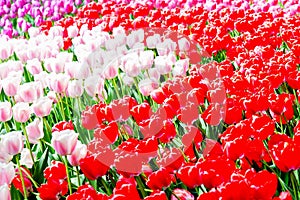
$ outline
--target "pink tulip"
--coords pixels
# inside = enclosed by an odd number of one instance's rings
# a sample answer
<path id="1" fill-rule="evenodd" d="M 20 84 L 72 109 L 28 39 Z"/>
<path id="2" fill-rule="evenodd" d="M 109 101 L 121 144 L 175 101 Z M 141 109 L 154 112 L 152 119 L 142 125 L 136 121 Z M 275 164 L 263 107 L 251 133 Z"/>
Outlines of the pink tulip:
<path id="1" fill-rule="evenodd" d="M 149 96 L 151 92 L 155 89 L 157 89 L 159 85 L 158 82 L 152 79 L 146 78 L 148 79 L 141 80 L 138 85 L 139 89 L 139 91 L 143 94 L 141 95 L 148 96 Z"/>
<path id="2" fill-rule="evenodd" d="M 29 142 L 33 144 L 37 144 L 40 139 L 44 137 L 43 127 L 43 123 L 40 119 L 36 118 L 35 119 L 35 120 L 27 125 L 26 128 L 26 129 L 28 136 Z"/>
<path id="3" fill-rule="evenodd" d="M 0 50 L 0 59 L 3 60 L 7 59 L 8 58 L 12 55 L 12 48 L 10 44 L 8 44 L 10 43 L 4 40 L 1 40 L 0 43 L 1 41 Z"/>
<path id="4" fill-rule="evenodd" d="M 29 119 L 32 112 L 32 111 L 28 103 L 23 102 L 19 102 L 15 104 L 12 109 L 13 111 L 13 116 L 16 121 L 19 122 L 23 123 L 28 121 L 28 119 Z"/>
<path id="5" fill-rule="evenodd" d="M 184 38 L 179 39 L 178 44 L 180 52 L 181 51 L 185 52 L 189 50 L 190 46 L 190 44 L 188 40 L 184 37 Z"/>
<path id="6" fill-rule="evenodd" d="M 46 88 L 48 84 L 49 80 L 49 74 L 47 72 L 43 71 L 42 70 L 39 74 L 35 74 L 34 76 L 34 80 L 37 82 L 40 82 L 42 84 L 42 88 Z"/>
<path id="7" fill-rule="evenodd" d="M 83 84 L 82 80 L 73 80 L 69 82 L 67 90 L 67 96 L 74 98 L 79 97 L 83 94 L 84 89 L 83 88 Z"/>
<path id="8" fill-rule="evenodd" d="M 44 65 L 47 71 L 49 72 L 60 73 L 64 72 L 64 62 L 56 58 L 49 58 L 44 60 Z"/>
<path id="9" fill-rule="evenodd" d="M 62 74 L 64 73 L 57 74 L 51 73 L 49 77 L 49 83 L 50 89 L 56 92 L 57 93 L 62 93 L 66 92 L 66 91 L 70 77 L 66 74 Z"/>
<path id="10" fill-rule="evenodd" d="M 32 104 L 33 111 L 36 116 L 40 117 L 44 117 L 49 115 L 50 114 L 53 102 L 50 98 L 46 97 L 42 97 L 40 98 Z"/>
<path id="11" fill-rule="evenodd" d="M 85 79 L 84 84 L 84 88 L 88 95 L 92 97 L 94 97 L 96 93 L 96 89 L 97 89 L 96 83 L 100 81 L 99 80 L 100 78 L 96 76 L 90 76 L 92 77 L 87 77 L 89 78 Z"/>
<path id="12" fill-rule="evenodd" d="M 5 147 L 3 141 L 0 141 L 0 153 L 1 151 L 0 156 L 0 163 L 7 163 L 11 161 L 13 157 L 13 155 L 8 154 L 5 149 Z"/>
<path id="13" fill-rule="evenodd" d="M 5 184 L 10 185 L 15 175 L 15 170 L 14 166 L 12 162 L 7 163 L 9 164 L 1 163 L 0 164 L 0 186 L 4 185 Z M 2 200 L 2 195 L 1 198 Z"/>
<path id="14" fill-rule="evenodd" d="M 135 59 L 129 59 L 126 61 L 124 69 L 125 69 L 125 73 L 129 76 L 131 77 L 135 77 L 139 75 L 141 71 L 141 66 L 137 57 L 133 58 Z"/>
<path id="15" fill-rule="evenodd" d="M 20 164 L 23 165 L 24 165 L 29 168 L 32 168 L 33 164 L 34 164 L 32 159 L 31 156 L 30 150 L 26 148 L 24 148 L 21 153 Z M 34 154 L 33 156 L 35 156 Z"/>
<path id="16" fill-rule="evenodd" d="M 160 77 L 160 75 L 159 71 L 155 68 L 150 68 L 148 71 L 148 72 L 149 73 L 145 72 L 145 77 L 147 77 L 155 80 L 159 81 Z M 148 76 L 149 74 L 149 77 Z"/>
<path id="17" fill-rule="evenodd" d="M 33 75 L 39 74 L 39 73 L 43 71 L 41 63 L 37 58 L 33 58 L 35 59 L 29 60 L 27 62 L 26 67 L 27 71 Z"/>
<path id="18" fill-rule="evenodd" d="M 0 121 L 3 122 L 9 121 L 12 117 L 12 108 L 10 102 L 4 101 L 6 102 L 0 102 Z"/>
<path id="19" fill-rule="evenodd" d="M 144 51 L 140 52 L 140 56 L 139 57 L 142 69 L 150 69 L 152 67 L 154 60 L 154 52 L 150 50 L 146 51 Z"/>
<path id="20" fill-rule="evenodd" d="M 21 152 L 23 148 L 24 145 L 22 133 L 21 131 L 14 131 L 1 135 L 1 142 L 3 146 L 3 150 L 9 154 L 11 155 L 15 155 Z"/>
<path id="21" fill-rule="evenodd" d="M 10 188 L 9 188 L 8 184 L 4 184 L 0 186 L 0 193 L 1 199 L 6 200 L 11 200 Z"/>
<path id="22" fill-rule="evenodd" d="M 4 92 L 7 96 L 14 96 L 16 95 L 21 82 L 21 77 L 17 76 L 12 77 L 10 76 L 9 76 L 3 80 L 2 81 L 2 85 Z"/>
<path id="23" fill-rule="evenodd" d="M 8 75 L 10 71 L 10 68 L 8 64 L 7 63 L 6 61 L 5 63 L 1 63 L 0 66 L 0 77 L 1 79 L 5 79 Z"/>
<path id="24" fill-rule="evenodd" d="M 36 100 L 41 96 L 43 95 L 43 91 L 42 84 L 39 82 L 28 82 L 30 83 L 25 83 L 19 87 L 18 94 L 23 101 L 24 102 L 31 103 Z"/>
<path id="25" fill-rule="evenodd" d="M 63 156 L 67 155 L 71 155 L 75 149 L 77 142 L 78 137 L 78 133 L 76 133 L 72 130 L 65 130 L 61 131 L 56 131 L 52 133 L 52 138 L 51 143 L 54 148 L 59 155 Z"/>
<path id="26" fill-rule="evenodd" d="M 84 79 L 88 77 L 90 74 L 90 67 L 86 64 L 85 64 L 78 62 L 66 62 L 65 65 L 65 73 L 69 75 L 72 78 L 80 79 Z"/>
<path id="27" fill-rule="evenodd" d="M 69 162 L 72 166 L 77 166 L 81 163 L 78 162 L 87 155 L 87 146 L 84 144 L 83 144 L 78 140 L 75 148 L 71 155 L 68 155 L 67 158 Z"/>
<path id="28" fill-rule="evenodd" d="M 146 41 L 147 47 L 153 49 L 155 48 L 157 44 L 161 43 L 161 36 L 158 34 L 154 34 L 154 35 L 147 37 Z"/>
<path id="29" fill-rule="evenodd" d="M 186 76 L 186 73 L 189 67 L 189 60 L 187 59 L 184 59 L 176 61 L 175 66 L 172 71 L 173 71 L 173 76 Z"/>
<path id="30" fill-rule="evenodd" d="M 115 63 L 110 64 L 112 65 L 107 65 L 103 70 L 102 74 L 103 78 L 110 80 L 111 79 L 115 78 L 118 74 L 118 65 Z"/>
<path id="31" fill-rule="evenodd" d="M 47 95 L 47 96 L 51 101 L 52 99 L 52 101 L 54 104 L 58 102 L 56 94 L 54 91 L 49 91 Z"/>

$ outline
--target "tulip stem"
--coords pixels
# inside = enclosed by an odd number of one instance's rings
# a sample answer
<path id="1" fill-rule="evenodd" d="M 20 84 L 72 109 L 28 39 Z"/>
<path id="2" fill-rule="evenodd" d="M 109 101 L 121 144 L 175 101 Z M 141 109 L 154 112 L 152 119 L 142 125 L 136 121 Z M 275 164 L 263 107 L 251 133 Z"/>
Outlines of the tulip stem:
<path id="1" fill-rule="evenodd" d="M 69 193 L 71 196 L 72 192 L 72 188 L 70 178 L 68 167 L 68 163 L 66 155 L 63 160 L 66 168 L 67 180 L 69 189 Z"/>
<path id="2" fill-rule="evenodd" d="M 64 110 L 63 111 L 62 97 L 57 94 L 57 98 L 58 100 L 57 105 L 58 103 L 59 109 L 61 110 L 61 114 L 64 122 L 65 121 L 66 121 Z"/>
<path id="3" fill-rule="evenodd" d="M 10 129 L 7 123 L 8 122 L 4 122 L 4 126 L 5 126 L 6 133 L 10 132 Z"/>
<path id="4" fill-rule="evenodd" d="M 50 141 L 50 136 L 49 135 L 52 131 L 50 126 L 46 118 L 44 117 L 43 116 L 43 121 L 46 127 L 46 135 L 45 133 L 46 137 L 45 140 L 48 141 Z"/>
<path id="5" fill-rule="evenodd" d="M 107 195 L 111 195 L 112 192 L 111 191 L 107 185 L 105 180 L 102 178 L 101 177 L 101 182 L 105 189 L 107 193 Z"/>
<path id="6" fill-rule="evenodd" d="M 116 79 L 115 81 L 116 78 L 113 78 L 112 80 L 117 96 L 119 100 L 121 97 L 118 90 L 119 88 L 116 83 Z"/>
<path id="7" fill-rule="evenodd" d="M 20 176 L 21 181 L 23 190 L 24 192 L 24 199 L 27 200 L 27 193 L 25 184 L 23 175 L 19 160 L 19 155 L 16 156 L 16 160 L 18 168 L 18 169 Z"/>
<path id="8" fill-rule="evenodd" d="M 78 184 L 78 188 L 80 185 L 80 180 L 79 173 L 79 169 L 77 165 L 76 170 L 77 178 Z"/>
<path id="9" fill-rule="evenodd" d="M 34 159 L 33 155 L 30 145 L 28 135 L 26 130 L 25 125 L 24 123 L 21 123 L 21 125 L 23 132 L 25 136 L 25 142 L 26 146 L 28 149 L 30 153 L 30 156 L 33 162 L 33 166 L 35 162 Z"/>
<path id="10" fill-rule="evenodd" d="M 143 198 L 144 199 L 147 195 L 145 192 L 144 188 L 145 190 L 145 188 L 140 176 L 136 176 L 136 181 L 137 183 Z"/>

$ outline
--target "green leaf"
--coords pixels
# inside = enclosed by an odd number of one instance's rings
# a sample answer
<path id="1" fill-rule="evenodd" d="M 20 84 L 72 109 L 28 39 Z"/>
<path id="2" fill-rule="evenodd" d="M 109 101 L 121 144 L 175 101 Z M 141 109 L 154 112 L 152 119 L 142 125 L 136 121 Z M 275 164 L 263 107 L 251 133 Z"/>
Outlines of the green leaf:
<path id="1" fill-rule="evenodd" d="M 39 184 L 43 183 L 45 179 L 44 180 L 43 173 L 44 169 L 47 167 L 48 163 L 48 161 L 50 161 L 49 151 L 48 146 L 40 158 L 37 165 L 36 166 L 33 176 L 34 180 L 36 180 Z"/>

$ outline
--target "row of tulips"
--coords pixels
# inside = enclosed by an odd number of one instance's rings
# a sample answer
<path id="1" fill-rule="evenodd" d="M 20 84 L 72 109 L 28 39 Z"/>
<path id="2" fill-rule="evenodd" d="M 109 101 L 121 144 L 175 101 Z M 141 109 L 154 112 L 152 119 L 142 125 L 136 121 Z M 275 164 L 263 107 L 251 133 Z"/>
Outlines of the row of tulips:
<path id="1" fill-rule="evenodd" d="M 89 4 L 79 9 L 76 17 L 64 18 L 53 27 L 47 22 L 39 28 L 29 28 L 29 39 L 2 39 L 0 75 L 1 79 L 1 147 L 0 190 L 5 199 L 37 198 L 44 199 L 66 198 L 71 199 L 234 199 L 299 199 L 299 174 L 300 162 L 297 156 L 299 152 L 299 62 L 297 25 L 300 19 L 297 15 L 289 16 L 294 8 L 283 1 L 287 15 L 279 11 L 258 13 L 256 8 L 245 11 L 238 9 L 222 9 L 222 4 L 210 6 L 188 2 L 190 9 L 179 10 L 186 2 L 171 4 L 174 8 L 168 11 L 161 2 L 134 9 L 139 3 L 128 5 L 107 2 Z M 268 1 L 271 10 L 275 10 L 281 6 Z M 198 41 L 208 53 L 196 45 Z M 230 5 L 239 5 L 238 1 L 233 1 Z M 190 25 L 191 16 L 196 16 Z M 144 26 L 149 28 L 132 30 Z M 170 29 L 157 28 L 162 26 Z"/>

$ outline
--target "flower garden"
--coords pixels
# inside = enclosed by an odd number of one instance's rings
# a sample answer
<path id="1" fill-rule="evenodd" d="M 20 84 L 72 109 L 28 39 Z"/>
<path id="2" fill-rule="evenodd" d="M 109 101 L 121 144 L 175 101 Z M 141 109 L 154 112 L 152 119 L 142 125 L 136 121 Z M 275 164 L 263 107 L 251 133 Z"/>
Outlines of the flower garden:
<path id="1" fill-rule="evenodd" d="M 240 1 L 174 0 L 167 2 L 161 0 L 137 1 L 114 0 L 110 1 L 68 0 L 49 1 L 3 0 L 0 4 L 0 200 L 36 199 L 45 200 L 65 199 L 70 200 L 126 200 L 212 200 L 217 199 L 300 200 L 300 44 L 300 4 L 295 0 Z"/>

